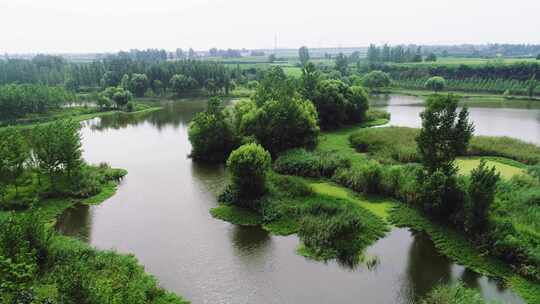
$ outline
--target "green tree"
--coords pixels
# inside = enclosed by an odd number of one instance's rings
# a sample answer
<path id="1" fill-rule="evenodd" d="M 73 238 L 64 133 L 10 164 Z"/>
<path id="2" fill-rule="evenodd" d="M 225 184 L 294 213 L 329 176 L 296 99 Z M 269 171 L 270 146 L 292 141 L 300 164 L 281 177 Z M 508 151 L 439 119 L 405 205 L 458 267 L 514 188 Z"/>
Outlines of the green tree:
<path id="1" fill-rule="evenodd" d="M 366 117 L 366 113 L 369 108 L 368 94 L 363 87 L 359 86 L 351 86 L 350 89 L 350 94 L 348 97 L 348 101 L 346 110 L 347 114 L 347 120 L 346 122 L 351 124 L 355 123 L 359 123 L 365 121 Z"/>
<path id="2" fill-rule="evenodd" d="M 434 53 L 430 53 L 426 56 L 425 61 L 428 62 L 435 62 L 437 61 L 437 57 Z"/>
<path id="3" fill-rule="evenodd" d="M 381 58 L 380 49 L 376 46 L 374 44 L 370 44 L 370 45 L 367 51 L 367 58 L 368 62 L 372 64 L 381 61 Z M 388 47 L 386 44 L 385 47 Z M 388 51 L 389 53 L 389 48 Z"/>
<path id="4" fill-rule="evenodd" d="M 313 98 L 313 102 L 317 110 L 319 118 L 319 123 L 322 129 L 330 129 L 335 128 L 347 123 L 353 123 L 360 122 L 365 118 L 365 114 L 368 108 L 368 100 L 367 95 L 364 89 L 360 87 L 351 87 L 339 80 L 324 80 L 319 82 Z"/>
<path id="5" fill-rule="evenodd" d="M 335 69 L 340 72 L 342 76 L 344 76 L 348 74 L 348 62 L 349 64 L 347 57 L 342 53 L 340 53 L 336 56 L 335 61 Z"/>
<path id="6" fill-rule="evenodd" d="M 317 113 L 315 108 L 311 102 L 295 95 L 291 97 L 285 97 L 278 99 L 271 99 L 267 101 L 260 107 L 256 107 L 249 112 L 242 116 L 241 121 L 240 132 L 245 136 L 254 136 L 261 145 L 267 149 L 274 155 L 291 148 L 298 147 L 314 147 L 318 141 L 319 128 L 317 124 Z"/>
<path id="7" fill-rule="evenodd" d="M 432 173 L 438 170 L 449 174 L 455 170 L 453 162 L 456 157 L 465 152 L 474 131 L 474 126 L 469 120 L 468 108 L 463 107 L 459 113 L 457 112 L 458 98 L 450 94 L 446 95 L 435 95 L 428 98 L 426 102 L 426 108 L 420 115 L 422 122 L 422 127 L 416 140 L 419 153 L 422 159 L 423 164 L 428 173 Z"/>
<path id="8" fill-rule="evenodd" d="M 131 77 L 129 84 L 129 90 L 135 94 L 135 96 L 139 97 L 143 97 L 149 85 L 148 77 L 144 74 L 133 74 Z"/>
<path id="9" fill-rule="evenodd" d="M 496 171 L 495 167 L 488 168 L 486 164 L 485 160 L 481 160 L 479 167 L 476 168 L 471 171 L 470 182 L 468 189 L 471 204 L 467 221 L 467 227 L 474 232 L 482 232 L 486 227 L 488 220 L 488 212 L 490 207 L 494 201 L 497 183 L 500 178 L 500 174 Z"/>
<path id="10" fill-rule="evenodd" d="M 49 176 L 54 188 L 56 179 L 54 178 L 59 174 L 64 175 L 70 178 L 74 173 L 78 173 L 82 163 L 82 149 L 80 129 L 80 123 L 70 120 L 59 120 L 50 123 L 38 126 L 32 131 L 33 154 L 35 158 L 38 168 L 46 172 Z"/>
<path id="11" fill-rule="evenodd" d="M 178 96 L 196 89 L 197 85 L 197 83 L 192 77 L 181 74 L 174 74 L 171 79 L 169 83 L 170 87 L 175 93 Z"/>
<path id="12" fill-rule="evenodd" d="M 208 103 L 207 111 L 198 113 L 190 123 L 188 131 L 188 136 L 192 146 L 192 151 L 190 156 L 194 159 L 203 161 L 216 162 L 224 161 L 235 146 L 235 140 L 232 123 L 228 116 L 222 110 L 221 100 L 216 98 L 211 98 Z"/>
<path id="13" fill-rule="evenodd" d="M 391 79 L 388 73 L 376 70 L 370 72 L 364 76 L 362 81 L 363 85 L 371 91 L 376 92 L 383 88 L 389 87 L 391 84 Z"/>
<path id="14" fill-rule="evenodd" d="M 534 97 L 535 91 L 538 85 L 538 81 L 537 81 L 535 76 L 534 75 L 527 81 L 526 86 L 527 84 L 527 94 L 529 97 L 530 98 Z"/>
<path id="15" fill-rule="evenodd" d="M 276 60 L 276 55 L 274 54 L 270 54 L 268 57 L 268 62 L 270 63 L 274 63 Z"/>
<path id="16" fill-rule="evenodd" d="M 248 204 L 243 206 L 256 209 L 259 206 L 253 205 L 253 201 L 263 195 L 266 189 L 265 185 L 266 181 L 266 177 L 271 165 L 271 158 L 269 153 L 261 146 L 257 144 L 251 143 L 242 146 L 232 152 L 227 161 L 227 166 L 231 173 L 233 186 L 241 198 L 240 202 L 245 202 Z"/>
<path id="17" fill-rule="evenodd" d="M 295 95 L 296 89 L 294 83 L 291 79 L 287 77 L 282 68 L 278 66 L 274 66 L 265 72 L 264 76 L 261 80 L 253 96 L 253 99 L 260 108 L 265 102 L 272 100 L 282 100 L 288 98 Z"/>
<path id="18" fill-rule="evenodd" d="M 309 50 L 306 46 L 302 46 L 299 50 L 299 59 L 302 66 L 303 67 L 307 64 L 310 58 Z"/>
<path id="19" fill-rule="evenodd" d="M 314 64 L 310 62 L 306 63 L 308 64 L 303 65 L 302 71 L 301 82 L 301 86 L 300 91 L 303 97 L 309 100 L 313 100 L 317 86 L 320 80 L 320 73 Z"/>
<path id="20" fill-rule="evenodd" d="M 19 130 L 14 127 L 8 127 L 0 130 L 0 182 L 4 185 L 0 191 L 3 195 L 6 186 L 9 182 L 15 186 L 16 196 L 18 195 L 18 185 L 17 181 L 24 171 L 24 165 L 30 155 L 30 149 L 25 139 Z"/>
<path id="21" fill-rule="evenodd" d="M 428 98 L 425 110 L 420 114 L 422 121 L 422 127 L 416 141 L 423 165 L 423 170 L 419 171 L 417 178 L 418 192 L 418 200 L 424 211 L 439 218 L 448 220 L 453 215 L 463 210 L 466 194 L 466 190 L 462 182 L 457 176 L 457 169 L 454 163 L 455 157 L 466 150 L 474 129 L 473 125 L 468 121 L 468 111 L 465 106 L 458 115 L 457 111 L 458 99 L 450 94 L 445 96 L 435 95 Z"/>
<path id="22" fill-rule="evenodd" d="M 443 77 L 437 76 L 436 76 L 429 78 L 425 83 L 425 87 L 430 90 L 435 92 L 439 92 L 445 89 L 446 85 L 446 81 Z"/>

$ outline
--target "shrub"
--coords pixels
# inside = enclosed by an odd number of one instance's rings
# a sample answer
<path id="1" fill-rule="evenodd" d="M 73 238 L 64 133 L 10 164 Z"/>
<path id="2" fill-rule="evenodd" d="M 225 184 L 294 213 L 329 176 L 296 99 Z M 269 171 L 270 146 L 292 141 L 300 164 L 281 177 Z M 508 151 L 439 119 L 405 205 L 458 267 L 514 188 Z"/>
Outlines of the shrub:
<path id="1" fill-rule="evenodd" d="M 437 76 L 436 76 L 429 78 L 425 83 L 425 88 L 426 88 L 435 92 L 438 92 L 444 90 L 446 86 L 446 81 L 443 77 Z"/>
<path id="2" fill-rule="evenodd" d="M 534 144 L 529 143 L 516 139 L 508 137 L 476 136 L 472 138 L 467 154 L 477 156 L 497 156 L 509 158 L 525 164 L 532 165 L 536 164 L 540 162 L 540 147 Z"/>
<path id="3" fill-rule="evenodd" d="M 359 192 L 370 194 L 379 194 L 382 187 L 381 184 L 383 174 L 382 173 L 382 167 L 377 161 L 370 161 L 358 166 L 347 169 L 338 169 L 332 178 L 336 182 L 347 187 Z"/>
<path id="4" fill-rule="evenodd" d="M 271 164 L 271 158 L 268 152 L 258 144 L 246 144 L 237 149 L 232 152 L 227 161 L 227 166 L 231 172 L 233 187 L 239 192 L 239 196 L 253 201 L 263 195 L 265 191 L 266 176 Z M 254 208 L 259 206 L 244 206 L 247 207 Z"/>
<path id="5" fill-rule="evenodd" d="M 307 248 L 317 256 L 326 257 L 336 255 L 339 257 L 346 256 L 353 256 L 358 253 L 358 248 L 353 243 L 357 236 L 364 227 L 361 222 L 355 211 L 342 207 L 328 205 L 320 203 L 315 203 L 310 206 L 310 209 L 305 217 L 301 221 L 298 236 Z"/>
<path id="6" fill-rule="evenodd" d="M 473 289 L 466 289 L 462 283 L 458 283 L 457 285 L 453 286 L 441 286 L 437 287 L 432 291 L 422 300 L 421 304 L 487 304 L 482 298 L 479 292 Z"/>
<path id="7" fill-rule="evenodd" d="M 467 227 L 475 232 L 480 232 L 484 230 L 488 221 L 488 212 L 495 196 L 496 185 L 500 178 L 500 174 L 496 171 L 495 167 L 487 168 L 485 160 L 481 160 L 479 167 L 472 170 L 468 190 L 471 206 L 469 211 Z"/>
<path id="8" fill-rule="evenodd" d="M 292 149 L 280 155 L 280 156 L 274 163 L 274 170 L 279 173 L 284 174 L 308 177 L 331 177 L 337 169 L 350 167 L 350 161 L 349 159 L 334 153 L 326 152 L 309 152 L 304 149 Z"/>
<path id="9" fill-rule="evenodd" d="M 367 152 L 369 156 L 384 163 L 392 163 L 399 162 L 404 163 L 421 161 L 416 149 L 415 139 L 419 132 L 418 129 L 403 127 L 385 127 L 383 128 L 370 128 L 362 129 L 350 135 L 349 140 L 352 146 L 358 151 L 363 153 Z"/>
<path id="10" fill-rule="evenodd" d="M 366 121 L 371 121 L 381 119 L 385 119 L 389 120 L 391 117 L 390 113 L 386 111 L 377 109 L 369 109 L 366 113 Z"/>
<path id="11" fill-rule="evenodd" d="M 388 73 L 376 70 L 370 72 L 364 76 L 362 81 L 363 85 L 371 91 L 376 92 L 383 88 L 389 87 L 391 84 L 391 79 Z"/>
<path id="12" fill-rule="evenodd" d="M 300 197 L 306 197 L 311 195 L 314 193 L 312 188 L 304 181 L 300 178 L 292 176 L 277 175 L 273 174 L 275 175 L 271 175 L 270 182 L 271 186 L 275 187 L 278 192 L 284 196 L 293 198 Z"/>

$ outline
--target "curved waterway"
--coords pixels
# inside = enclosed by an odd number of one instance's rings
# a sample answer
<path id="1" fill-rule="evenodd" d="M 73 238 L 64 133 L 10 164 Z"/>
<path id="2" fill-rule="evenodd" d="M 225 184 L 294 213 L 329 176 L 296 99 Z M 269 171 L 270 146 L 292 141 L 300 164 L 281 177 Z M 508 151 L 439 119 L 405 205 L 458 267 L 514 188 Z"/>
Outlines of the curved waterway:
<path id="1" fill-rule="evenodd" d="M 212 218 L 208 210 L 217 204 L 215 196 L 227 181 L 224 166 L 195 164 L 188 157 L 191 148 L 187 135 L 187 126 L 194 114 L 204 109 L 205 101 L 187 101 L 165 102 L 163 110 L 142 115 L 117 115 L 93 119 L 84 123 L 83 132 L 84 158 L 91 163 L 108 162 L 111 166 L 128 169 L 129 174 L 122 182 L 116 195 L 99 206 L 74 208 L 64 214 L 58 224 L 58 229 L 65 234 L 76 236 L 101 249 L 111 249 L 134 254 L 152 275 L 156 276 L 163 287 L 178 293 L 194 303 L 393 303 L 414 303 L 436 285 L 463 280 L 467 286 L 479 289 L 485 298 L 502 300 L 506 303 L 524 303 L 516 295 L 500 286 L 496 282 L 453 263 L 437 252 L 432 243 L 425 235 L 413 233 L 406 229 L 395 229 L 368 249 L 368 255 L 378 257 L 378 265 L 370 269 L 362 265 L 352 269 L 334 262 L 325 263 L 310 261 L 296 254 L 298 240 L 296 236 L 285 237 L 273 236 L 259 228 L 242 228 Z M 477 130 L 486 130 L 489 135 L 509 135 L 498 131 L 500 125 L 511 128 L 523 138 L 537 142 L 539 129 L 538 113 L 530 114 L 525 110 L 517 125 L 513 109 L 496 109 L 497 119 L 493 119 L 493 114 L 481 114 L 484 109 L 471 109 L 471 115 L 477 123 Z M 420 122 L 417 114 L 421 107 L 403 107 L 403 100 L 416 101 L 406 97 L 393 96 L 384 101 L 384 105 L 393 115 L 392 123 L 400 124 L 404 120 L 409 125 Z"/>

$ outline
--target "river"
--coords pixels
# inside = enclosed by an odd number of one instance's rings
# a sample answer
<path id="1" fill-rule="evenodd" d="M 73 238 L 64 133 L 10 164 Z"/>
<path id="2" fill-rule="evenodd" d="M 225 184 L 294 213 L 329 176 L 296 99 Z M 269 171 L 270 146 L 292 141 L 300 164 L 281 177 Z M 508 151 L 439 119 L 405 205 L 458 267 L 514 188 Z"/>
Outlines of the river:
<path id="1" fill-rule="evenodd" d="M 311 261 L 294 253 L 299 243 L 296 236 L 283 237 L 271 235 L 262 229 L 238 227 L 212 218 L 208 210 L 217 204 L 215 197 L 226 181 L 225 167 L 218 165 L 198 165 L 187 158 L 191 148 L 187 135 L 187 124 L 196 112 L 204 110 L 205 104 L 202 100 L 187 101 L 163 102 L 164 110 L 141 115 L 117 115 L 98 118 L 85 122 L 82 130 L 84 157 L 90 163 L 108 162 L 111 166 L 128 169 L 129 173 L 119 187 L 117 194 L 99 206 L 74 208 L 67 211 L 58 222 L 58 229 L 65 234 L 78 237 L 101 249 L 114 249 L 120 252 L 134 254 L 151 274 L 156 276 L 164 288 L 178 293 L 194 303 L 392 303 L 414 303 L 436 285 L 463 280 L 467 286 L 479 289 L 485 298 L 502 300 L 508 303 L 524 303 L 521 299 L 492 280 L 457 265 L 438 253 L 429 239 L 425 235 L 413 233 L 406 229 L 395 229 L 368 249 L 368 255 L 378 257 L 379 264 L 370 269 L 362 265 L 352 269 L 334 262 L 324 263 Z M 489 135 L 516 135 L 525 140 L 538 143 L 540 139 L 539 110 L 531 110 L 471 108 L 471 118 L 476 122 L 477 133 Z M 392 96 L 376 103 L 392 113 L 392 125 L 418 126 L 420 106 L 404 105 L 418 103 L 418 99 L 410 97 Z"/>

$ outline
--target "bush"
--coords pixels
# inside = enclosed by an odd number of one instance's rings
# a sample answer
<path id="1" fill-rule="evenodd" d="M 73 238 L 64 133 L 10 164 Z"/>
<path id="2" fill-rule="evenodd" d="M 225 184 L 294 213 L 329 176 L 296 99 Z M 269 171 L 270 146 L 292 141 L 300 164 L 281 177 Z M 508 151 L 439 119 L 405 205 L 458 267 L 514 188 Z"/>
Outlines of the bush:
<path id="1" fill-rule="evenodd" d="M 475 232 L 482 232 L 487 225 L 488 219 L 488 212 L 495 196 L 496 185 L 500 178 L 500 174 L 496 171 L 495 167 L 487 168 L 485 160 L 481 160 L 479 167 L 472 170 L 468 190 L 468 194 L 470 197 L 470 202 L 471 204 L 467 221 L 467 228 Z"/>
<path id="2" fill-rule="evenodd" d="M 446 81 L 443 77 L 437 76 L 436 76 L 429 78 L 425 83 L 425 88 L 426 88 L 435 92 L 439 92 L 445 89 L 446 85 Z"/>
<path id="3" fill-rule="evenodd" d="M 389 87 L 391 84 L 391 80 L 390 75 L 384 72 L 375 70 L 370 72 L 364 76 L 362 81 L 363 85 L 371 91 L 376 92 L 383 88 Z"/>
<path id="4" fill-rule="evenodd" d="M 430 173 L 424 171 L 419 174 L 417 182 L 418 182 L 418 204 L 426 213 L 439 219 L 447 220 L 458 215 L 455 213 L 463 212 L 467 193 L 464 181 L 462 177 L 458 178 L 455 174 L 448 175 L 440 169 Z"/>
<path id="5" fill-rule="evenodd" d="M 390 113 L 386 111 L 377 109 L 369 109 L 366 113 L 366 121 L 372 121 L 380 119 L 385 119 L 389 120 L 391 117 Z"/>
<path id="6" fill-rule="evenodd" d="M 508 137 L 476 136 L 472 138 L 467 154 L 475 156 L 497 156 L 509 158 L 525 164 L 532 165 L 536 164 L 540 162 L 540 147 L 534 144 L 529 143 L 516 139 Z"/>
<path id="7" fill-rule="evenodd" d="M 383 175 L 382 172 L 383 168 L 377 161 L 369 161 L 359 166 L 347 169 L 338 169 L 332 178 L 336 182 L 349 188 L 355 191 L 370 194 L 379 194 L 382 188 L 381 184 Z"/>
<path id="8" fill-rule="evenodd" d="M 46 261 L 49 255 L 49 247 L 51 238 L 51 234 L 50 230 L 46 229 L 42 217 L 37 213 L 31 213 L 20 215 L 9 213 L 10 214 L 0 216 L 0 293 L 17 291 L 28 287 L 43 268 Z"/>
<path id="9" fill-rule="evenodd" d="M 307 213 L 307 214 L 301 221 L 298 236 L 307 248 L 317 256 L 322 257 L 336 256 L 340 257 L 347 256 L 353 256 L 358 254 L 359 247 L 352 246 L 358 235 L 364 227 L 356 213 L 356 211 L 342 207 L 334 206 L 321 203 L 313 203 Z"/>
<path id="10" fill-rule="evenodd" d="M 284 174 L 308 177 L 331 177 L 337 169 L 350 167 L 350 161 L 349 159 L 334 153 L 326 152 L 309 152 L 304 149 L 292 149 L 280 155 L 280 156 L 274 163 L 274 170 L 279 173 Z"/>
<path id="11" fill-rule="evenodd" d="M 487 304 L 482 298 L 479 292 L 473 289 L 466 289 L 462 283 L 458 283 L 457 285 L 453 286 L 441 286 L 437 287 L 432 291 L 422 300 L 421 304 Z"/>
<path id="12" fill-rule="evenodd" d="M 383 163 L 392 163 L 399 162 L 403 163 L 414 162 L 420 162 L 420 157 L 417 152 L 415 139 L 419 133 L 418 129 L 403 127 L 386 127 L 382 128 L 370 128 L 362 129 L 350 135 L 349 140 L 352 146 L 358 151 L 363 153 L 367 152 L 369 156 Z"/>
<path id="13" fill-rule="evenodd" d="M 237 149 L 232 152 L 227 161 L 227 166 L 231 172 L 233 186 L 238 192 L 240 197 L 244 198 L 239 203 L 245 202 L 245 199 L 255 202 L 255 200 L 263 195 L 265 191 L 266 176 L 271 164 L 271 158 L 269 153 L 258 144 L 246 144 Z M 254 209 L 259 206 L 248 205 L 243 207 L 248 207 Z"/>
<path id="14" fill-rule="evenodd" d="M 276 174 L 272 175 L 271 174 L 270 183 L 271 186 L 276 188 L 276 191 L 287 197 L 295 198 L 302 197 L 306 197 L 311 195 L 314 193 L 312 188 L 304 181 L 300 178 L 292 176 L 274 175 Z"/>

